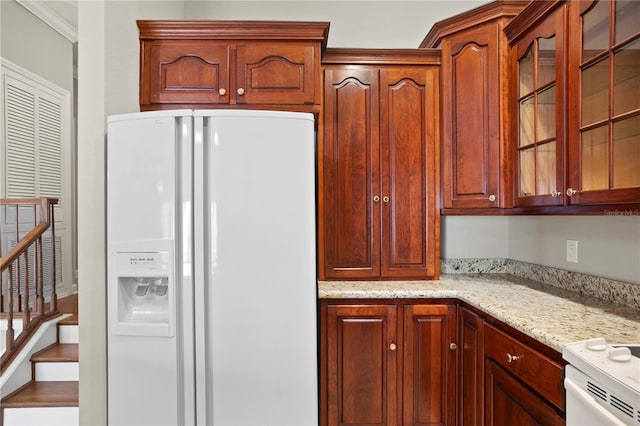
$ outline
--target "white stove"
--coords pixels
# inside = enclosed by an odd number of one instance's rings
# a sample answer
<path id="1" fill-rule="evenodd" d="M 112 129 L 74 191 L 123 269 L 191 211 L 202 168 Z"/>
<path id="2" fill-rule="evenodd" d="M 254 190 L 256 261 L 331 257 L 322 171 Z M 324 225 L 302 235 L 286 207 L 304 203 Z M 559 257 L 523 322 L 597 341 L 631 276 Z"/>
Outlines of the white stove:
<path id="1" fill-rule="evenodd" d="M 596 338 L 564 345 L 563 357 L 569 364 L 565 370 L 566 410 L 567 426 L 640 425 L 640 345 L 609 344 L 602 338 Z"/>

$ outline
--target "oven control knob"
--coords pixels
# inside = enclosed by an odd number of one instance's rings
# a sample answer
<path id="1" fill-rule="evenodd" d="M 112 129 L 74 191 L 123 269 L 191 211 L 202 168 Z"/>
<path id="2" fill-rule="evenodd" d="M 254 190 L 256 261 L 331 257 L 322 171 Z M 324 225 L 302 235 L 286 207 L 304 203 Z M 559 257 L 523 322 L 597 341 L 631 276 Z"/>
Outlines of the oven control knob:
<path id="1" fill-rule="evenodd" d="M 608 356 L 611 360 L 619 362 L 627 362 L 631 360 L 631 352 L 629 348 L 625 347 L 615 347 L 608 350 L 610 351 Z"/>
<path id="2" fill-rule="evenodd" d="M 602 351 L 606 349 L 607 348 L 607 344 L 605 339 L 603 338 L 594 338 L 586 341 L 586 346 L 588 350 L 595 351 Z"/>

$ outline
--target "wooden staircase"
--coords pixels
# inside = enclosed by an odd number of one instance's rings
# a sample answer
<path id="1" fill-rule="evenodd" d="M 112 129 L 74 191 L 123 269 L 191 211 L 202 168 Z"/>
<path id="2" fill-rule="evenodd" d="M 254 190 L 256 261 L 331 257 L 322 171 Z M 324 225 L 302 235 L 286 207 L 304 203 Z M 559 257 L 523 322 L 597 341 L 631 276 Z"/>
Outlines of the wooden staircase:
<path id="1" fill-rule="evenodd" d="M 57 323 L 57 341 L 53 344 L 42 349 L 33 354 L 30 359 L 32 366 L 32 380 L 13 392 L 3 397 L 0 403 L 1 407 L 0 416 L 2 426 L 16 426 L 21 425 L 38 426 L 78 425 L 78 333 L 77 296 L 73 296 L 59 300 L 59 307 L 62 312 L 67 312 L 66 317 Z"/>

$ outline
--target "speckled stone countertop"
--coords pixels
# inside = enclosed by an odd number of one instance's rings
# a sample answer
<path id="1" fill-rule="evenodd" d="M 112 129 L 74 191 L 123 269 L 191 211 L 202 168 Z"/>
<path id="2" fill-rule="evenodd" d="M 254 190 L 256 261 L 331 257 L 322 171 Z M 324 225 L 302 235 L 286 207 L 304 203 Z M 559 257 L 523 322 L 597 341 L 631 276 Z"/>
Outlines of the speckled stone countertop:
<path id="1" fill-rule="evenodd" d="M 469 304 L 560 352 L 564 344 L 596 337 L 603 337 L 610 343 L 640 344 L 640 310 L 588 296 L 507 274 L 445 274 L 435 281 L 318 281 L 318 295 L 320 299 L 385 298 L 456 298 Z"/>

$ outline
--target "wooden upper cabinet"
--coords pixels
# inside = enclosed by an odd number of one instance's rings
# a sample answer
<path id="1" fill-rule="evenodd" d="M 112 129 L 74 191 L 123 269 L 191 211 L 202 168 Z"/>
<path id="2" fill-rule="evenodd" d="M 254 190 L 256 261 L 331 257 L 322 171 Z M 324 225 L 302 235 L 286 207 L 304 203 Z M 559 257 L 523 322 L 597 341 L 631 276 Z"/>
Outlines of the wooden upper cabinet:
<path id="1" fill-rule="evenodd" d="M 438 254 L 439 227 L 435 194 L 438 171 L 436 160 L 438 133 L 438 72 L 439 54 L 416 49 L 404 51 L 328 49 L 324 61 L 324 108 L 319 139 L 318 180 L 319 279 L 393 278 L 397 277 L 434 278 L 438 275 Z"/>
<path id="2" fill-rule="evenodd" d="M 502 28 L 528 3 L 524 1 L 496 1 L 489 4 L 437 23 L 422 42 L 421 47 L 440 47 L 442 51 L 442 74 L 441 78 L 442 108 L 442 207 L 444 214 L 462 212 L 468 213 L 470 209 L 510 208 L 512 203 L 510 139 L 509 128 L 512 119 L 509 108 L 510 78 L 510 65 L 508 59 L 508 44 Z"/>
<path id="3" fill-rule="evenodd" d="M 619 211 L 631 213 L 640 205 L 640 51 L 640 3 L 626 0 L 598 1 L 555 1 L 533 2 L 504 29 L 513 48 L 516 71 L 514 75 L 517 91 L 512 102 L 518 112 L 518 121 L 514 129 L 514 138 L 517 142 L 517 168 L 515 174 L 518 207 L 523 207 L 523 212 L 536 212 L 529 207 L 552 206 L 566 206 L 564 210 L 571 212 L 598 212 Z"/>
<path id="4" fill-rule="evenodd" d="M 320 59 L 328 34 L 329 23 L 250 21 L 138 21 L 141 47 L 140 98 L 141 110 L 180 108 L 200 108 L 250 105 L 254 108 L 264 108 L 318 112 L 321 98 L 320 87 Z"/>
<path id="5" fill-rule="evenodd" d="M 569 26 L 574 37 L 571 41 L 569 55 L 569 149 L 568 204 L 624 203 L 629 202 L 640 203 L 640 25 L 640 2 L 615 0 L 611 1 L 573 1 L 570 5 Z"/>
<path id="6" fill-rule="evenodd" d="M 312 43 L 255 42 L 244 44 L 238 44 L 236 48 L 236 94 L 235 99 L 236 103 L 257 104 L 277 104 L 281 103 L 310 105 L 319 104 L 316 98 L 319 94 L 315 84 L 316 79 L 320 80 L 318 63 L 319 59 L 318 48 Z"/>
<path id="7" fill-rule="evenodd" d="M 143 61 L 143 73 L 141 77 L 141 105 L 171 103 L 175 104 L 196 103 L 227 103 L 229 98 L 218 92 L 229 85 L 229 70 L 230 48 L 226 43 L 195 41 L 156 41 L 146 43 Z"/>
<path id="8" fill-rule="evenodd" d="M 515 143 L 515 173 L 516 206 L 563 205 L 565 184 L 566 112 L 566 7 L 556 7 L 532 28 L 514 45 L 512 58 L 514 62 L 515 76 L 516 121 L 513 130 L 513 139 Z"/>

